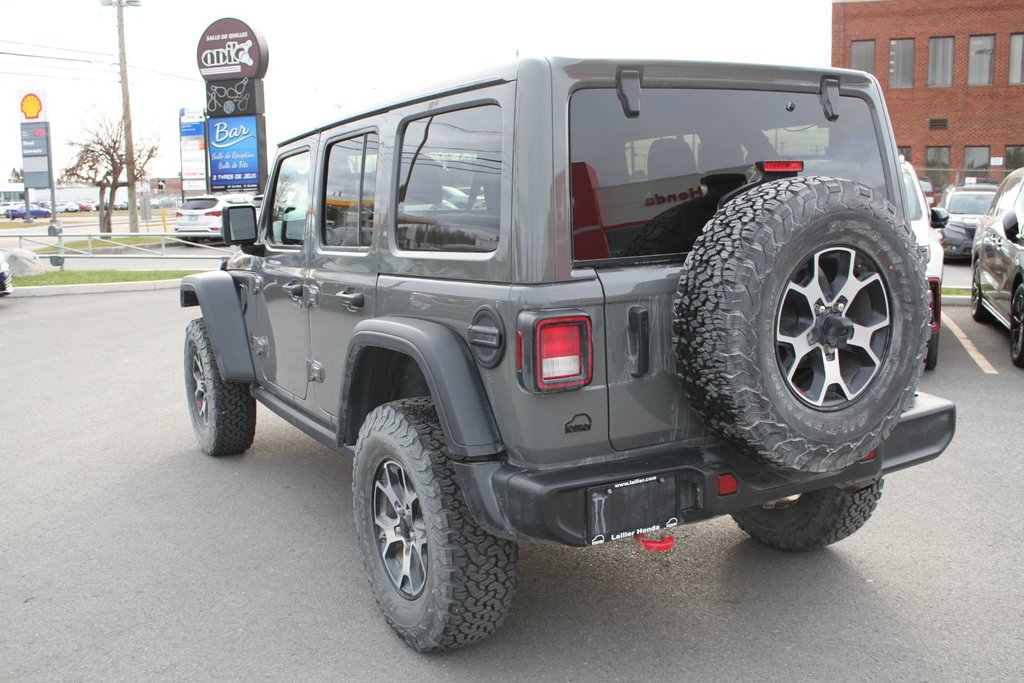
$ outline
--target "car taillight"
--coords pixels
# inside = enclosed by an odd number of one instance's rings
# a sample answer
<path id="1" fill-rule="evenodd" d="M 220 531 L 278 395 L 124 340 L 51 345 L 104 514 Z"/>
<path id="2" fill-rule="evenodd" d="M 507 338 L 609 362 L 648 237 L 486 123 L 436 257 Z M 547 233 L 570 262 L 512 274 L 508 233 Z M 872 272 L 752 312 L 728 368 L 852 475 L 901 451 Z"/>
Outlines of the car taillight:
<path id="1" fill-rule="evenodd" d="M 222 212 L 218 210 L 214 211 L 208 211 L 203 215 L 215 217 L 220 217 L 222 216 Z"/>
<path id="2" fill-rule="evenodd" d="M 521 337 L 525 346 L 532 347 L 529 353 L 517 354 L 517 360 L 523 381 L 527 388 L 537 391 L 559 391 L 578 388 L 590 383 L 593 371 L 592 356 L 591 321 L 587 315 L 571 315 L 533 319 L 532 334 L 517 336 L 517 346 Z M 532 367 L 523 369 L 522 362 L 528 358 Z"/>
<path id="3" fill-rule="evenodd" d="M 180 211 L 176 211 L 176 217 L 182 217 L 183 215 L 184 214 Z"/>
<path id="4" fill-rule="evenodd" d="M 770 173 L 799 173 L 804 171 L 804 161 L 764 161 L 759 164 L 763 172 Z"/>

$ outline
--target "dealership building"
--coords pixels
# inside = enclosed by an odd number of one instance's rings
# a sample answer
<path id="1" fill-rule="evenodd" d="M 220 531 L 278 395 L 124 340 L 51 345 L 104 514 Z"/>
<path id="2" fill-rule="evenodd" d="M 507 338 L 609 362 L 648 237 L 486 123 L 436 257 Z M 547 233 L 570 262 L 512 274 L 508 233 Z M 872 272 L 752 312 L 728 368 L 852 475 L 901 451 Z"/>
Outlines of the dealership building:
<path id="1" fill-rule="evenodd" d="M 969 178 L 998 180 L 1014 168 L 1024 166 L 1024 4 L 1019 0 L 961 0 L 949 3 L 930 0 L 833 0 L 832 66 L 865 70 L 875 75 L 882 86 L 900 151 L 921 173 L 929 177 L 937 189 Z"/>

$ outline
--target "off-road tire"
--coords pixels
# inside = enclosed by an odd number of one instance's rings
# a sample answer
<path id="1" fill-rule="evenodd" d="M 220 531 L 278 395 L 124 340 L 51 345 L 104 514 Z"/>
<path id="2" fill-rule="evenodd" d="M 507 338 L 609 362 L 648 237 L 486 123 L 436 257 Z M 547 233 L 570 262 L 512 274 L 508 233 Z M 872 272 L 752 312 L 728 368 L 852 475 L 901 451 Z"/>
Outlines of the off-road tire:
<path id="1" fill-rule="evenodd" d="M 232 455 L 242 453 L 250 447 L 254 439 L 256 419 L 256 404 L 247 384 L 225 381 L 221 377 L 203 318 L 194 319 L 187 327 L 184 354 L 184 367 L 186 395 L 190 415 L 196 436 L 202 449 L 211 456 Z"/>
<path id="2" fill-rule="evenodd" d="M 457 649 L 487 637 L 500 628 L 513 601 L 517 580 L 518 547 L 514 542 L 492 536 L 480 528 L 471 515 L 455 479 L 444 436 L 432 401 L 426 397 L 396 401 L 376 408 L 366 417 L 357 440 L 353 479 L 354 518 L 365 570 L 374 596 L 387 621 L 410 647 L 422 653 Z M 409 525 L 415 534 L 425 533 L 426 543 L 425 579 L 418 571 L 419 585 L 394 582 L 383 559 L 399 541 L 383 540 L 374 496 L 377 479 L 385 467 L 403 471 L 416 502 L 402 505 L 414 521 Z M 377 501 L 384 504 L 385 520 L 392 520 L 385 497 Z"/>
<path id="3" fill-rule="evenodd" d="M 860 529 L 867 521 L 875 509 L 881 494 L 883 479 L 860 490 L 850 492 L 832 487 L 802 494 L 793 503 L 777 502 L 773 505 L 747 508 L 731 515 L 739 527 L 756 541 L 779 550 L 796 552 L 817 549 L 844 539 Z"/>
<path id="4" fill-rule="evenodd" d="M 1024 367 L 1024 284 L 1019 284 L 1015 289 L 1011 300 L 1010 317 L 1010 342 L 1011 360 L 1017 367 Z"/>
<path id="5" fill-rule="evenodd" d="M 913 395 L 921 372 L 928 335 L 928 298 L 924 267 L 911 232 L 888 201 L 865 186 L 846 180 L 811 177 L 772 181 L 756 187 L 725 204 L 705 228 L 685 262 L 676 297 L 673 331 L 678 373 L 695 408 L 708 426 L 741 452 L 756 460 L 796 470 L 819 472 L 838 471 L 862 459 L 890 433 Z M 852 358 L 869 360 L 873 368 L 839 384 L 833 381 L 823 341 L 809 345 L 803 356 L 784 344 L 781 324 L 797 281 L 810 266 L 814 271 L 807 281 L 832 292 L 830 301 L 839 302 L 848 282 L 855 292 L 867 291 L 868 312 L 877 318 L 876 306 L 884 308 L 884 337 L 864 322 L 843 334 L 867 336 L 867 347 L 885 343 L 871 357 L 861 348 L 830 356 L 838 366 Z M 811 403 L 812 394 L 794 383 L 797 361 L 784 373 L 783 360 L 786 347 L 815 367 L 815 352 L 821 353 L 820 403 Z M 853 293 L 846 311 L 836 304 L 825 313 L 811 313 L 812 320 L 829 318 L 834 325 L 850 325 L 864 303 Z M 834 252 L 848 259 L 846 277 L 828 280 L 825 261 Z M 844 392 L 835 400 L 831 392 Z"/>
<path id="6" fill-rule="evenodd" d="M 980 323 L 988 324 L 994 321 L 992 314 L 983 304 L 980 280 L 980 273 L 976 261 L 972 266 L 972 279 L 970 301 L 970 311 L 973 320 Z"/>
<path id="7" fill-rule="evenodd" d="M 927 347 L 924 364 L 924 368 L 927 372 L 933 370 L 937 367 L 940 330 L 936 330 L 931 336 L 928 342 Z"/>

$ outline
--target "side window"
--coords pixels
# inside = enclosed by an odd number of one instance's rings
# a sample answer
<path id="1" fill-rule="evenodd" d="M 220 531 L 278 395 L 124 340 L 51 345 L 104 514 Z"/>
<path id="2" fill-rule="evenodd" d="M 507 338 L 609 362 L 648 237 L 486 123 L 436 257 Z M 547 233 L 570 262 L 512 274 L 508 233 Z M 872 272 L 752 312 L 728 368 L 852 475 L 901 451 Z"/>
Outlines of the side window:
<path id="1" fill-rule="evenodd" d="M 378 136 L 373 133 L 335 143 L 329 147 L 321 237 L 324 246 L 365 247 L 370 245 L 375 207 L 375 190 L 378 143 Z"/>
<path id="2" fill-rule="evenodd" d="M 280 162 L 271 201 L 268 242 L 274 245 L 300 245 L 303 241 L 306 218 L 309 206 L 309 176 L 310 154 L 306 151 L 285 158 Z"/>
<path id="3" fill-rule="evenodd" d="M 1009 210 L 1013 207 L 1022 178 L 1017 178 L 1004 183 L 995 196 L 990 206 L 990 212 L 997 215 Z"/>
<path id="4" fill-rule="evenodd" d="M 488 105 L 438 114 L 410 122 L 406 127 L 402 141 L 396 228 L 397 247 L 404 250 L 479 252 L 494 251 L 498 245 L 501 211 L 502 121 L 500 107 Z"/>

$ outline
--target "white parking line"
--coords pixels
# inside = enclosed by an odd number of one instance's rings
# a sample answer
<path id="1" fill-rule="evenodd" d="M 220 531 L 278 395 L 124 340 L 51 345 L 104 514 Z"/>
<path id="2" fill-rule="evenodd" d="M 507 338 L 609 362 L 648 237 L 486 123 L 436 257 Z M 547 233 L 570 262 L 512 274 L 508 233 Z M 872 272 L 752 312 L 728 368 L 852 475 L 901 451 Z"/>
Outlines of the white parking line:
<path id="1" fill-rule="evenodd" d="M 984 373 L 989 374 L 998 374 L 997 370 L 992 366 L 958 325 L 953 321 L 951 317 L 943 316 L 942 324 L 950 329 L 961 344 L 970 356 Z"/>

